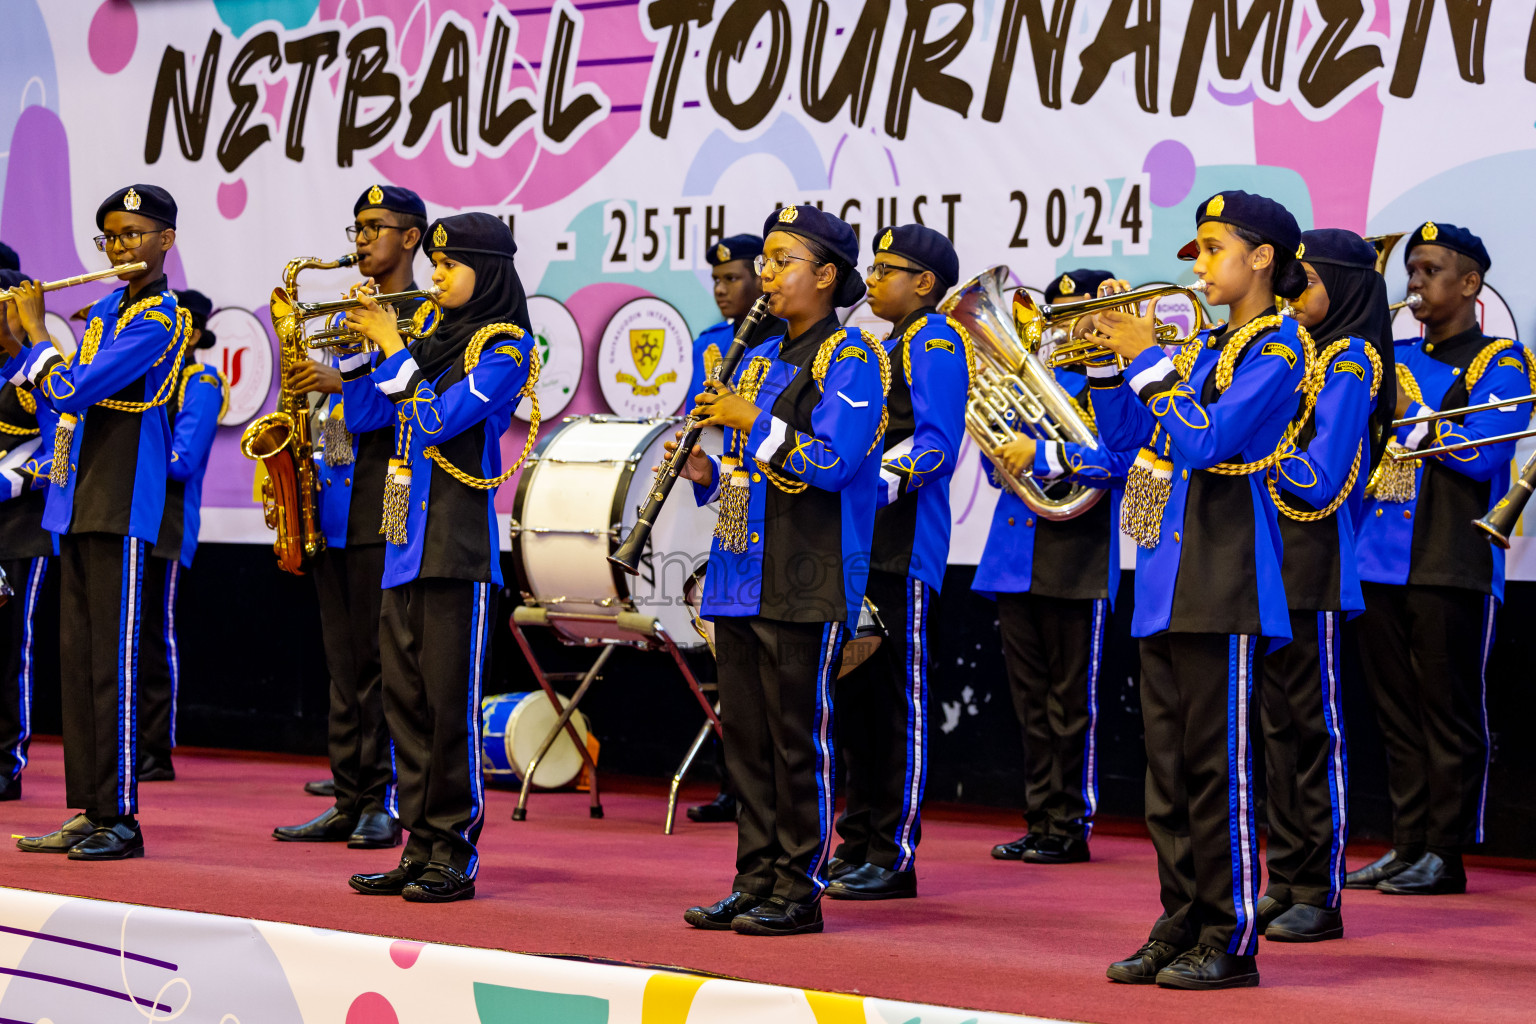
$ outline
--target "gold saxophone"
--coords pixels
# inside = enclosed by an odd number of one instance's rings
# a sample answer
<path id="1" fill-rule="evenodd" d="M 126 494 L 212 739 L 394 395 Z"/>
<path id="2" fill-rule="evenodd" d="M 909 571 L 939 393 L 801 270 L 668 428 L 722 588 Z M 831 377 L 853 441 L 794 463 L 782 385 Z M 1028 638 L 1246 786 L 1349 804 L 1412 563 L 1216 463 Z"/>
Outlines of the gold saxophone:
<path id="1" fill-rule="evenodd" d="M 279 342 L 279 393 L 276 410 L 253 421 L 242 434 L 241 451 L 246 456 L 262 463 L 266 471 L 262 486 L 263 510 L 267 526 L 276 532 L 274 548 L 280 570 L 302 576 L 309 562 L 325 549 L 325 539 L 318 522 L 317 485 L 310 425 L 310 406 L 307 394 L 289 389 L 289 369 L 308 358 L 309 341 L 305 332 L 305 318 L 294 310 L 291 303 L 278 303 L 277 296 L 297 296 L 297 276 L 306 269 L 333 269 L 357 263 L 358 255 L 350 253 L 332 261 L 299 257 L 285 265 L 283 288 L 274 293 L 270 316 Z"/>

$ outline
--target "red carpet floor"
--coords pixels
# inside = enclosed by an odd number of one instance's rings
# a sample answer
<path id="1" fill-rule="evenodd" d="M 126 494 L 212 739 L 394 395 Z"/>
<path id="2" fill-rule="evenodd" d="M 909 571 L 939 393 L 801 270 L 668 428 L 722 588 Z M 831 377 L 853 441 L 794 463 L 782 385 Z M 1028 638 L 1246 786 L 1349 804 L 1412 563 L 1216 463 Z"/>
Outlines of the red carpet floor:
<path id="1" fill-rule="evenodd" d="M 919 868 L 921 899 L 873 904 L 826 903 L 826 934 L 775 940 L 694 931 L 680 920 L 687 905 L 724 896 L 732 877 L 733 829 L 681 822 L 676 836 L 661 835 L 665 795 L 655 782 L 611 781 L 604 820 L 588 819 L 585 794 L 535 794 L 526 823 L 509 820 L 516 796 L 498 791 L 490 796 L 478 900 L 442 907 L 354 895 L 344 881 L 353 870 L 387 870 L 398 852 L 277 843 L 268 837 L 273 825 L 300 823 L 326 806 L 299 786 L 327 772 L 321 760 L 185 749 L 177 754 L 178 781 L 141 787 L 148 857 L 123 863 L 87 864 L 0 848 L 0 885 L 431 941 L 680 967 L 755 981 L 1094 1022 L 1187 1022 L 1197 1013 L 1210 1021 L 1481 1022 L 1536 1020 L 1536 980 L 1526 973 L 1536 927 L 1536 869 L 1521 862 L 1471 861 L 1471 894 L 1459 897 L 1390 897 L 1369 892 L 1346 895 L 1346 940 L 1309 947 L 1260 943 L 1261 988 L 1234 992 L 1190 993 L 1114 985 L 1102 975 L 1107 963 L 1136 949 L 1157 912 L 1154 859 L 1149 843 L 1131 827 L 1100 827 L 1091 864 L 1053 868 L 994 862 L 986 854 L 991 844 L 1018 834 L 1016 815 L 943 806 L 929 811 Z M 47 740 L 36 743 L 22 802 L 0 804 L 5 834 L 49 832 L 64 818 L 61 748 Z M 1356 865 L 1380 850 L 1361 848 L 1350 860 Z"/>

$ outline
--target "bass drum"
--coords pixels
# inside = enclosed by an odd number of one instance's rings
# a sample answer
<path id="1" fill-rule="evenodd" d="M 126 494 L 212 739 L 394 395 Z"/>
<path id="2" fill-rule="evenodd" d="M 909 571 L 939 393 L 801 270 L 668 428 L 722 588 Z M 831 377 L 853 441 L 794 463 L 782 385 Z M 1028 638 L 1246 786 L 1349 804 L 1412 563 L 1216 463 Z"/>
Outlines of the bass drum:
<path id="1" fill-rule="evenodd" d="M 689 485 L 684 481 L 662 508 L 641 558 L 639 576 L 631 576 L 606 560 L 632 528 L 654 478 L 651 470 L 664 459 L 663 443 L 673 438 L 679 418 L 631 419 L 595 415 L 567 417 L 558 429 L 541 440 L 523 470 L 514 501 L 511 530 L 520 588 L 527 603 L 548 609 L 550 625 L 565 643 L 590 645 L 623 641 L 615 620 L 620 612 L 636 612 L 656 618 L 679 648 L 697 648 L 705 643 L 693 629 L 683 589 L 691 574 L 707 561 L 715 522 L 715 510 L 695 504 Z"/>
<path id="2" fill-rule="evenodd" d="M 845 644 L 838 678 L 843 678 L 856 669 L 878 649 L 887 632 L 875 606 L 866 595 L 863 601 L 859 622 L 853 638 Z M 711 654 L 715 654 L 713 622 L 702 618 L 700 614 L 707 564 L 694 572 L 685 585 L 685 599 L 695 634 L 704 638 Z"/>

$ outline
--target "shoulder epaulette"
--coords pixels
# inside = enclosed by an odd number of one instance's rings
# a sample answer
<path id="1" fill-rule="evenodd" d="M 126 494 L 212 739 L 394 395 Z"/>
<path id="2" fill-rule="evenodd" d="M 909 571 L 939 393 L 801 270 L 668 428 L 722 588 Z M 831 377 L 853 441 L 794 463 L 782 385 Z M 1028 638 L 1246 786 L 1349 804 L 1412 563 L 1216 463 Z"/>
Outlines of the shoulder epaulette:
<path id="1" fill-rule="evenodd" d="M 467 345 L 464 358 L 466 373 L 472 371 L 479 363 L 484 346 L 496 338 L 505 335 L 520 341 L 524 336 L 524 331 L 517 324 L 509 322 L 497 322 L 485 325 L 474 334 Z M 521 352 L 518 351 L 517 362 L 521 363 Z M 501 352 L 501 347 L 492 351 Z"/>

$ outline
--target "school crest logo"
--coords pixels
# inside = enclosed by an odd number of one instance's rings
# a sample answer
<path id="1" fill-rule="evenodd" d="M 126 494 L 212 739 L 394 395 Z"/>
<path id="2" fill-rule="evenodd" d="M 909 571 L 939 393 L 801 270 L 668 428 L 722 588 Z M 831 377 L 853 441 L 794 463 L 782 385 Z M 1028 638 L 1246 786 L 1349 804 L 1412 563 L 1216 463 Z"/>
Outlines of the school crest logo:
<path id="1" fill-rule="evenodd" d="M 533 344 L 540 358 L 540 379 L 535 388 L 543 418 L 557 416 L 570 404 L 579 386 L 584 368 L 584 348 L 580 330 L 572 314 L 562 303 L 548 296 L 535 295 L 528 298 L 528 310 L 533 330 Z M 514 411 L 516 417 L 526 423 L 530 410 L 530 404 L 522 401 Z"/>
<path id="2" fill-rule="evenodd" d="M 123 206 L 126 211 L 135 212 L 141 208 L 141 198 L 137 192 L 130 186 L 123 198 Z"/>
<path id="3" fill-rule="evenodd" d="M 620 416 L 651 417 L 673 415 L 686 396 L 692 372 L 692 336 L 681 314 L 667 302 L 650 296 L 633 300 L 620 308 L 605 327 L 599 348 L 600 386 L 611 409 Z"/>

